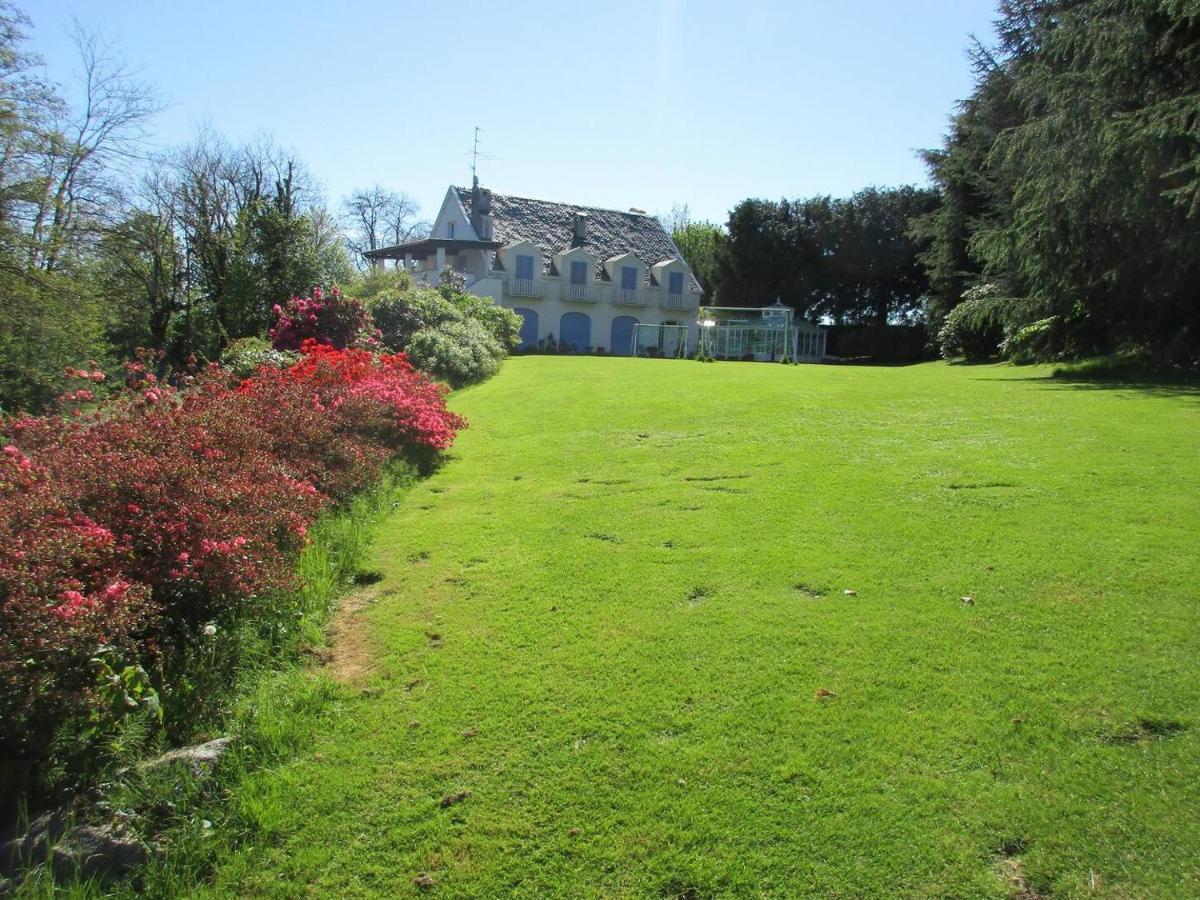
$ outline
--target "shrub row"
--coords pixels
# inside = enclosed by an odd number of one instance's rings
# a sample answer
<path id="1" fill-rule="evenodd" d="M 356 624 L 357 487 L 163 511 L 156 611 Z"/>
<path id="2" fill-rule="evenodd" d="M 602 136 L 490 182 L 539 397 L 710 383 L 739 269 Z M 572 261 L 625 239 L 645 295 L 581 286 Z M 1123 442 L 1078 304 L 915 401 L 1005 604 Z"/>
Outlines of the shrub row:
<path id="1" fill-rule="evenodd" d="M 413 369 L 404 356 L 336 348 L 307 340 L 296 362 L 286 367 L 261 366 L 244 380 L 215 365 L 173 386 L 160 383 L 141 362 L 128 365 L 128 388 L 97 405 L 85 389 L 68 393 L 66 415 L 14 418 L 0 423 L 0 718 L 0 755 L 5 767 L 0 782 L 40 777 L 51 745 L 64 734 L 97 736 L 131 710 L 150 709 L 162 719 L 159 697 L 190 697 L 170 681 L 185 678 L 171 658 L 197 658 L 196 649 L 228 621 L 269 614 L 266 608 L 294 587 L 295 558 L 316 515 L 376 481 L 386 463 L 400 453 L 428 459 L 449 447 L 464 422 L 445 407 L 445 389 Z"/>

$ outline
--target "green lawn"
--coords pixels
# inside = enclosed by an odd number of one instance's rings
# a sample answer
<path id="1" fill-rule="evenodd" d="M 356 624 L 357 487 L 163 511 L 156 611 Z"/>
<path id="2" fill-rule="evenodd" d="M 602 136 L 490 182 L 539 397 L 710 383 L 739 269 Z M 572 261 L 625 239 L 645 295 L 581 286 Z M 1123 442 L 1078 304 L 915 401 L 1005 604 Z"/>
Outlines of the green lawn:
<path id="1" fill-rule="evenodd" d="M 472 421 L 444 469 L 412 490 L 377 532 L 378 582 L 345 624 L 339 667 L 351 675 L 296 758 L 243 781 L 233 800 L 251 827 L 241 848 L 224 854 L 210 890 L 221 895 L 393 896 L 420 892 L 413 879 L 428 872 L 434 896 L 704 897 L 712 895 L 984 897 L 1200 895 L 1200 392 L 1087 387 L 1050 380 L 1044 368 L 924 366 L 888 369 L 534 356 L 511 360 L 492 382 L 454 395 L 454 406 Z"/>

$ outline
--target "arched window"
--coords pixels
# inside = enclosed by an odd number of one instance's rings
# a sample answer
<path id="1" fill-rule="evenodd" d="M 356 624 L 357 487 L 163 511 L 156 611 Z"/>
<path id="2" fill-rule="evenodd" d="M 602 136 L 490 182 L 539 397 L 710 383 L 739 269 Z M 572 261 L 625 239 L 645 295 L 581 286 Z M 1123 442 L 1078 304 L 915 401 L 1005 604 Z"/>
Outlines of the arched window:
<path id="1" fill-rule="evenodd" d="M 591 318 L 585 314 L 577 312 L 569 312 L 562 315 L 560 323 L 560 344 L 575 352 L 583 353 L 590 352 L 592 343 L 591 336 Z"/>
<path id="2" fill-rule="evenodd" d="M 638 320 L 632 316 L 618 316 L 613 319 L 611 329 L 611 342 L 609 350 L 613 355 L 630 355 L 632 351 L 633 336 Z"/>
<path id="3" fill-rule="evenodd" d="M 522 317 L 522 325 L 520 333 L 520 344 L 518 349 L 527 350 L 536 348 L 538 341 L 538 315 L 535 310 L 523 308 L 514 308 L 514 312 Z"/>

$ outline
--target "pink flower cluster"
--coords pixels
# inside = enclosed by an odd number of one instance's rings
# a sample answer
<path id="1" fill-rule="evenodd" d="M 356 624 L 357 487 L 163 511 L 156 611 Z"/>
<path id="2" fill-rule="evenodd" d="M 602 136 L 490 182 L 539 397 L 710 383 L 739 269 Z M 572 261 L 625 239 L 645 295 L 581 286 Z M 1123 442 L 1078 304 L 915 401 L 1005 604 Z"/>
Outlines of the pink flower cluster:
<path id="1" fill-rule="evenodd" d="M 88 381 L 98 383 L 105 381 L 106 377 L 104 372 L 95 367 L 94 362 L 91 369 L 84 369 L 66 368 L 65 373 L 68 378 Z"/>
<path id="2" fill-rule="evenodd" d="M 375 347 L 379 345 L 380 332 L 375 328 L 370 314 L 359 300 L 345 297 L 336 286 L 327 295 L 318 287 L 307 297 L 294 296 L 284 305 L 276 304 L 272 309 L 278 320 L 269 333 L 275 349 L 294 351 L 310 340 L 337 349 L 352 347 Z"/>
<path id="3" fill-rule="evenodd" d="M 235 610 L 251 614 L 274 593 L 293 587 L 296 555 L 317 513 L 377 480 L 385 463 L 398 454 L 427 454 L 446 449 L 466 422 L 446 409 L 444 389 L 413 370 L 402 356 L 377 356 L 360 349 L 339 350 L 308 340 L 303 358 L 287 370 L 264 367 L 240 383 L 216 366 L 201 372 L 182 390 L 157 381 L 141 362 L 127 367 L 129 388 L 77 416 L 23 417 L 0 422 L 0 722 L 0 753 L 37 754 L 64 719 L 95 714 L 94 674 L 87 661 L 100 643 L 114 646 L 149 669 L 170 656 L 180 637 Z"/>

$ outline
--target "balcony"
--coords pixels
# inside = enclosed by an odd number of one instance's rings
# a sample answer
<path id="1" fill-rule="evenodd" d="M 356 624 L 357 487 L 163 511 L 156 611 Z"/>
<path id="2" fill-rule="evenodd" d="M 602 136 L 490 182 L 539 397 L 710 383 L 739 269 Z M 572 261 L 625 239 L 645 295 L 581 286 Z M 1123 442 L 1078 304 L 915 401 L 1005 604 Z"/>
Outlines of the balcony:
<path id="1" fill-rule="evenodd" d="M 697 305 L 697 300 L 694 295 L 687 293 L 677 294 L 663 293 L 660 298 L 659 307 L 665 309 L 694 309 Z"/>
<path id="2" fill-rule="evenodd" d="M 567 283 L 562 286 L 562 299 L 578 302 L 586 302 L 591 303 L 598 302 L 600 298 L 600 289 L 594 285 L 582 284 L 573 284 Z"/>
<path id="3" fill-rule="evenodd" d="M 504 291 L 507 296 L 530 298 L 543 298 L 546 294 L 546 285 L 542 282 L 532 279 L 524 279 L 510 278 L 505 283 Z"/>
<path id="4" fill-rule="evenodd" d="M 618 288 L 613 292 L 612 302 L 619 305 L 638 306 L 647 306 L 647 298 L 644 291 L 637 289 L 626 289 Z"/>

